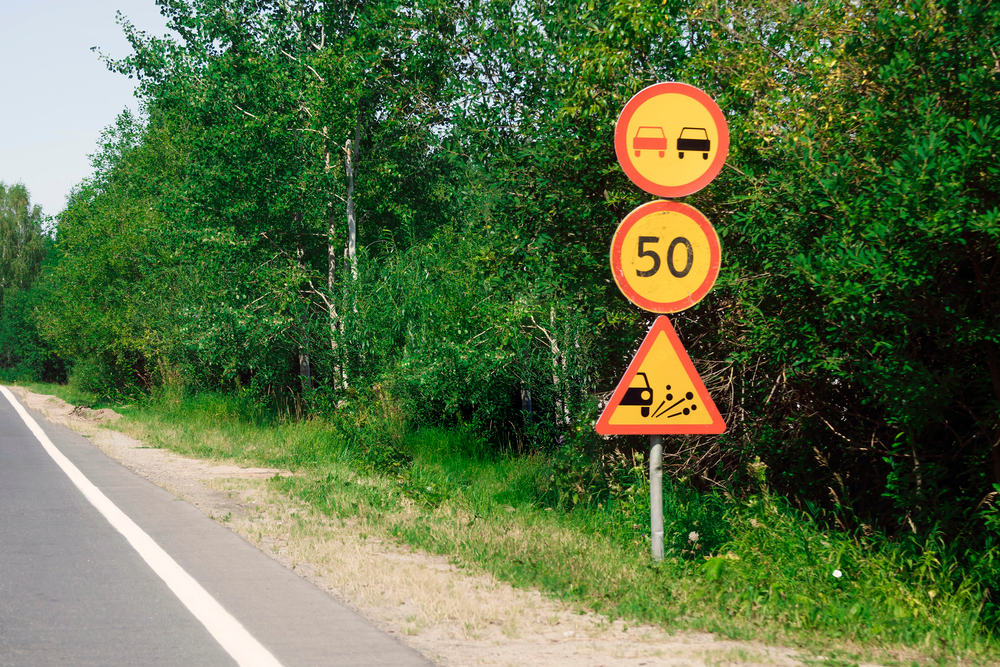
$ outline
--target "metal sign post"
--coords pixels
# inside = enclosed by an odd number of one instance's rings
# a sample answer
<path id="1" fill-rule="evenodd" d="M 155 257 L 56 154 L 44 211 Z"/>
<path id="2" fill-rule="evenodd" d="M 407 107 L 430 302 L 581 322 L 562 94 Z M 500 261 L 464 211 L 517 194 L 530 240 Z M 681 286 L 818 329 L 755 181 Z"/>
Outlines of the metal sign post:
<path id="1" fill-rule="evenodd" d="M 654 561 L 661 561 L 664 557 L 663 497 L 662 490 L 662 443 L 663 439 L 661 435 L 651 435 L 650 440 L 649 475 L 650 485 L 651 520 L 651 533 L 652 553 Z"/>

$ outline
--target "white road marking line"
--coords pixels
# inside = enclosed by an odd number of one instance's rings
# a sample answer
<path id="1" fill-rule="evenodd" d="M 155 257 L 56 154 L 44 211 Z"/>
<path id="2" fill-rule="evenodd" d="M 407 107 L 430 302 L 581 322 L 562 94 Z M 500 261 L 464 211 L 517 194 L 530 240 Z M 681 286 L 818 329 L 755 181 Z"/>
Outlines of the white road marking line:
<path id="1" fill-rule="evenodd" d="M 12 405 L 49 455 L 84 495 L 127 540 L 159 577 L 163 580 L 179 599 L 241 667 L 282 667 L 276 658 L 264 647 L 192 577 L 177 564 L 162 548 L 115 505 L 64 455 L 59 451 L 40 427 L 8 389 L 0 385 L 0 390 Z"/>

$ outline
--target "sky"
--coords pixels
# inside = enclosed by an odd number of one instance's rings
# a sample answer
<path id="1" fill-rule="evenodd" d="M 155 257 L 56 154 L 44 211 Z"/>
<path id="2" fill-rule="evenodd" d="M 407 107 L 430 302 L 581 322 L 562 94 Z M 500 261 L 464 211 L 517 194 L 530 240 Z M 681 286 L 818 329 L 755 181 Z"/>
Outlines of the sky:
<path id="1" fill-rule="evenodd" d="M 28 188 L 32 203 L 40 204 L 45 215 L 56 215 L 65 208 L 66 197 L 74 186 L 92 173 L 88 155 L 94 153 L 102 130 L 113 123 L 123 109 L 139 110 L 139 102 L 134 96 L 135 80 L 109 71 L 92 47 L 113 58 L 121 58 L 132 52 L 121 27 L 115 22 L 118 9 L 138 28 L 159 37 L 168 33 L 165 22 L 153 0 L 0 0 L 0 180 L 9 185 L 20 182 Z"/>

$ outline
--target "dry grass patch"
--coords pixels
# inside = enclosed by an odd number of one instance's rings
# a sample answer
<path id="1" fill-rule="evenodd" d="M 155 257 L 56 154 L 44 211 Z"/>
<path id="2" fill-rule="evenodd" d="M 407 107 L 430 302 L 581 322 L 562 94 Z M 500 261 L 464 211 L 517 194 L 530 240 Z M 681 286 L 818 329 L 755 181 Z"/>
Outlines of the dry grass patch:
<path id="1" fill-rule="evenodd" d="M 475 567 L 459 567 L 443 556 L 432 555 L 400 544 L 389 536 L 394 527 L 419 524 L 424 511 L 411 503 L 400 503 L 399 512 L 334 518 L 278 491 L 264 480 L 216 479 L 209 482 L 210 488 L 230 495 L 248 510 L 223 522 L 304 577 L 340 597 L 388 631 L 406 635 L 408 642 L 447 665 L 526 665 L 576 667 L 582 664 L 617 666 L 660 665 L 704 665 L 703 657 L 719 648 L 729 650 L 746 645 L 735 642 L 717 642 L 711 635 L 700 633 L 669 634 L 652 625 L 637 625 L 587 612 L 544 597 L 536 590 L 516 589 Z M 788 649 L 753 649 L 769 659 L 758 664 L 787 666 L 800 664 Z M 509 525 L 505 531 L 479 525 L 479 535 L 508 533 L 510 539 L 532 539 L 537 527 Z M 436 509 L 444 525 L 480 523 L 456 510 Z M 563 530 L 555 539 L 563 544 L 572 540 L 572 534 Z"/>

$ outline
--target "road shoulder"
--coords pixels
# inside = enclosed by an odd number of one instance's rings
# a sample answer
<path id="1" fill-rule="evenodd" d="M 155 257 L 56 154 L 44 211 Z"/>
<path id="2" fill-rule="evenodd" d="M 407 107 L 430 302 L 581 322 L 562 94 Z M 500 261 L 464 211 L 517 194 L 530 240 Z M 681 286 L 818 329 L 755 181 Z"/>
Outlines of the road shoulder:
<path id="1" fill-rule="evenodd" d="M 571 667 L 602 665 L 609 667 L 740 664 L 788 666 L 801 664 L 794 650 L 754 643 L 719 640 L 707 633 L 668 634 L 654 626 L 612 621 L 598 614 L 583 613 L 533 591 L 518 590 L 488 575 L 456 567 L 445 558 L 416 551 L 379 536 L 364 535 L 351 521 L 331 518 L 294 499 L 279 495 L 266 482 L 275 475 L 291 475 L 288 471 L 265 468 L 244 468 L 224 463 L 186 458 L 162 449 L 152 448 L 114 429 L 115 413 L 75 408 L 60 399 L 11 388 L 28 407 L 43 414 L 48 421 L 69 427 L 90 439 L 106 455 L 192 505 L 304 579 L 439 664 L 449 666 L 470 665 Z"/>

